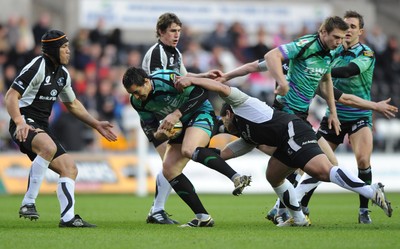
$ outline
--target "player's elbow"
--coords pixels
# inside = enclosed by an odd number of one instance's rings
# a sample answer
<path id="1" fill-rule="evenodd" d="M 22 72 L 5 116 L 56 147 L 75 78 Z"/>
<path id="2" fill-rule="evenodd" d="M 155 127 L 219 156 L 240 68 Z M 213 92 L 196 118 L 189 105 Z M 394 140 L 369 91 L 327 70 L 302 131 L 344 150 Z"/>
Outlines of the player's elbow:
<path id="1" fill-rule="evenodd" d="M 354 103 L 351 98 L 350 95 L 344 93 L 338 100 L 338 102 L 344 105 L 350 106 Z"/>
<path id="2" fill-rule="evenodd" d="M 225 97 L 229 96 L 229 95 L 231 91 L 230 87 L 227 85 L 222 85 L 222 83 L 219 87 L 218 92 L 221 97 Z"/>

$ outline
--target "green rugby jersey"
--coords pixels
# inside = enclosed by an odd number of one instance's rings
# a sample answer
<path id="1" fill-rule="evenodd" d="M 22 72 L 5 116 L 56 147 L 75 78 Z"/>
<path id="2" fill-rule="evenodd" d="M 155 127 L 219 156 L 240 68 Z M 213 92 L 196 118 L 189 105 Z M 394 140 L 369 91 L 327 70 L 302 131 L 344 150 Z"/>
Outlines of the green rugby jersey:
<path id="1" fill-rule="evenodd" d="M 309 106 L 314 96 L 319 83 L 324 75 L 331 72 L 331 65 L 336 53 L 336 50 L 327 50 L 323 45 L 317 34 L 304 36 L 290 43 L 279 46 L 279 48 L 284 58 L 290 60 L 288 72 L 286 76 L 289 83 L 290 88 L 288 92 L 285 96 L 277 96 L 276 99 L 286 107 L 283 110 L 293 114 L 293 111 L 302 112 L 308 112 Z"/>
<path id="2" fill-rule="evenodd" d="M 347 78 L 332 78 L 335 87 L 345 93 L 352 94 L 367 100 L 371 100 L 371 96 L 370 94 L 373 77 L 375 62 L 374 52 L 366 45 L 358 43 L 346 50 L 342 47 L 339 48 L 337 56 L 334 60 L 332 67 L 342 67 L 346 66 L 351 62 L 356 64 L 360 70 L 360 74 Z M 364 117 L 368 117 L 372 123 L 372 110 L 363 110 L 358 108 L 347 106 L 337 102 L 336 105 L 338 118 L 342 121 L 352 121 Z M 327 110 L 326 115 L 329 115 L 329 110 Z"/>
<path id="3" fill-rule="evenodd" d="M 152 86 L 153 84 L 153 89 L 150 93 L 146 101 L 142 101 L 131 95 L 130 102 L 132 106 L 138 113 L 145 126 L 146 125 L 153 124 L 163 119 L 169 114 L 179 108 L 188 101 L 191 91 L 196 87 L 194 86 L 186 87 L 182 93 L 181 93 L 176 90 L 174 86 L 175 77 L 181 75 L 173 70 L 159 70 L 150 75 Z M 207 100 L 202 103 L 200 107 L 187 113 L 183 116 L 180 119 L 182 123 L 186 123 L 194 113 L 200 111 L 209 112 L 213 112 L 212 104 Z"/>

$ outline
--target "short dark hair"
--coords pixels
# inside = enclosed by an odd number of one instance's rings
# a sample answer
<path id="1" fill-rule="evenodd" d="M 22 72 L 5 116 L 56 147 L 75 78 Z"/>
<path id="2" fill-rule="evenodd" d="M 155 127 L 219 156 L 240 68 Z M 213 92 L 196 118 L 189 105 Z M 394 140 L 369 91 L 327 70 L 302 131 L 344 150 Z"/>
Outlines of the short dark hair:
<path id="1" fill-rule="evenodd" d="M 158 39 L 161 35 L 159 31 L 163 32 L 166 31 L 169 26 L 174 23 L 181 27 L 182 27 L 182 23 L 178 17 L 178 16 L 173 13 L 168 12 L 163 14 L 158 18 L 158 19 L 156 27 L 156 36 Z"/>
<path id="2" fill-rule="evenodd" d="M 351 10 L 347 11 L 346 11 L 344 15 L 344 18 L 357 18 L 359 21 L 359 27 L 360 29 L 364 28 L 364 20 L 362 15 L 355 11 Z"/>
<path id="3" fill-rule="evenodd" d="M 326 30 L 328 34 L 332 32 L 335 28 L 345 31 L 350 27 L 348 25 L 341 17 L 337 16 L 332 16 L 334 17 L 329 17 L 325 19 L 321 26 L 320 25 L 319 31 L 321 31 L 324 29 Z"/>
<path id="4" fill-rule="evenodd" d="M 233 113 L 232 108 L 229 104 L 225 103 L 223 103 L 221 108 L 220 111 L 220 116 L 222 117 L 226 116 L 227 111 L 229 110 L 231 113 L 232 111 Z"/>
<path id="5" fill-rule="evenodd" d="M 125 88 L 127 89 L 131 87 L 132 85 L 143 86 L 145 82 L 145 79 L 149 77 L 145 71 L 141 68 L 140 68 L 131 67 L 127 69 L 123 76 L 123 78 L 122 82 Z"/>

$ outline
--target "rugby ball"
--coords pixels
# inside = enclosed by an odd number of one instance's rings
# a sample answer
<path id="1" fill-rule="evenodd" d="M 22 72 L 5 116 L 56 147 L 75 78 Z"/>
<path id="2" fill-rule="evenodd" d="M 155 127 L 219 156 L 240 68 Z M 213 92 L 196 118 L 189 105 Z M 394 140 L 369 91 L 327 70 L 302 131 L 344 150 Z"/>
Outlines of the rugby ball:
<path id="1" fill-rule="evenodd" d="M 174 139 L 178 137 L 182 132 L 183 128 L 183 125 L 181 121 L 178 121 L 174 126 L 170 132 L 174 134 L 170 137 L 170 139 Z M 160 124 L 164 121 L 162 120 L 161 119 Z"/>
<path id="2" fill-rule="evenodd" d="M 178 121 L 174 126 L 172 130 L 172 131 L 174 134 L 171 138 L 171 139 L 175 139 L 176 138 L 182 133 L 183 129 L 183 125 L 181 121 Z"/>

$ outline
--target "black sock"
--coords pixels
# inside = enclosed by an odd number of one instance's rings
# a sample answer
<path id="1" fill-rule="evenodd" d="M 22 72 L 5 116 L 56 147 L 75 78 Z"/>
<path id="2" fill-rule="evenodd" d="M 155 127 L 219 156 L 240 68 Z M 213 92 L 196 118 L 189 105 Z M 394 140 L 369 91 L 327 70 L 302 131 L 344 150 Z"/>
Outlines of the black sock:
<path id="1" fill-rule="evenodd" d="M 301 200 L 301 206 L 306 207 L 308 207 L 309 202 L 316 188 L 316 187 L 314 188 L 310 191 L 306 193 Z"/>
<path id="2" fill-rule="evenodd" d="M 195 191 L 194 187 L 188 178 L 182 173 L 170 181 L 169 180 L 170 184 L 175 191 L 179 196 L 192 210 L 195 214 L 203 213 L 204 214 L 208 214 Z"/>
<path id="3" fill-rule="evenodd" d="M 366 168 L 368 169 L 358 169 L 358 177 L 368 185 L 371 185 L 372 179 L 372 172 L 371 167 Z M 368 208 L 369 199 L 361 195 L 359 195 L 360 204 L 360 208 Z"/>
<path id="4" fill-rule="evenodd" d="M 198 147 L 193 154 L 192 159 L 193 161 L 198 162 L 204 165 L 209 168 L 213 169 L 222 174 L 226 176 L 231 180 L 234 175 L 238 173 L 230 167 L 215 151 L 214 149 L 199 147 Z"/>
<path id="5" fill-rule="evenodd" d="M 282 208 L 286 208 L 286 207 L 282 201 L 282 199 L 279 204 L 279 207 L 277 207 L 281 209 Z"/>
<path id="6" fill-rule="evenodd" d="M 296 187 L 298 183 L 297 179 L 298 173 L 296 172 L 294 172 L 292 173 L 286 177 L 287 180 L 291 183 L 292 183 L 293 186 Z"/>

